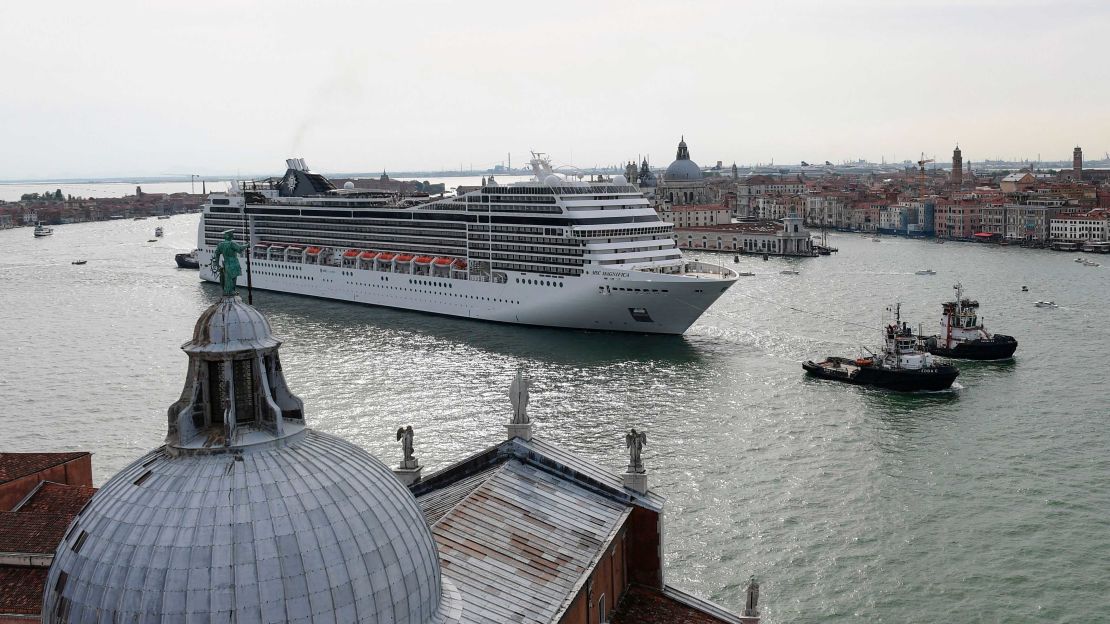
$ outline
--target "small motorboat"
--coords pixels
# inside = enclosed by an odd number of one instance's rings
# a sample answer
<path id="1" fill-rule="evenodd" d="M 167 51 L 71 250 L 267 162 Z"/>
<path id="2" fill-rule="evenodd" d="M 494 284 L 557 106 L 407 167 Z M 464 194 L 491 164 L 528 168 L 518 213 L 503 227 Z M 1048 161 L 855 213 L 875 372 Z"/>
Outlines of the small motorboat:
<path id="1" fill-rule="evenodd" d="M 1059 306 L 1053 301 L 1038 301 L 1033 304 L 1037 307 L 1044 308 L 1056 308 Z"/>
<path id="2" fill-rule="evenodd" d="M 156 217 L 159 220 L 166 220 L 171 218 L 171 215 L 160 215 Z"/>
<path id="3" fill-rule="evenodd" d="M 921 270 L 915 271 L 915 275 L 936 275 L 936 271 L 935 271 L 931 269 L 927 269 L 925 270 Z"/>
<path id="4" fill-rule="evenodd" d="M 779 273 L 785 275 L 798 275 L 800 271 L 794 270 L 783 270 Z"/>
<path id="5" fill-rule="evenodd" d="M 881 242 L 881 239 L 877 237 L 872 237 L 871 240 L 873 242 L 877 242 L 875 243 Z"/>
<path id="6" fill-rule="evenodd" d="M 1090 267 L 1099 267 L 1100 265 L 1099 263 L 1091 261 L 1085 260 L 1081 263 L 1085 266 Z"/>
<path id="7" fill-rule="evenodd" d="M 147 243 L 148 242 L 158 242 L 158 239 L 156 238 L 152 238 L 154 239 L 148 239 Z"/>
<path id="8" fill-rule="evenodd" d="M 199 269 L 199 263 L 197 257 L 197 253 L 199 250 L 194 249 L 193 251 L 186 253 L 180 253 L 175 255 L 175 261 L 179 268 L 188 269 Z"/>
<path id="9" fill-rule="evenodd" d="M 1021 291 L 1024 292 L 1028 292 L 1029 290 L 1027 286 L 1023 285 L 1021 288 Z"/>
<path id="10" fill-rule="evenodd" d="M 1079 256 L 1081 257 L 1076 257 L 1074 260 L 1074 262 L 1079 263 L 1085 263 L 1086 261 L 1083 257 Z"/>
<path id="11" fill-rule="evenodd" d="M 76 260 L 71 262 L 72 265 L 85 265 L 87 262 L 87 260 Z"/>
<path id="12" fill-rule="evenodd" d="M 744 277 L 754 276 L 756 274 L 752 272 L 740 272 L 736 275 Z"/>

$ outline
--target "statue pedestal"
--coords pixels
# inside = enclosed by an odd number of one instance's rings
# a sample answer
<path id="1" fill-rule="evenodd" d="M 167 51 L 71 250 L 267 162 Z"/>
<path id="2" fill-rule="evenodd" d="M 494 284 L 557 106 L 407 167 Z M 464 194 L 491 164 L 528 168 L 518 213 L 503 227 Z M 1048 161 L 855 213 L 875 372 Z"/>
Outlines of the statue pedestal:
<path id="1" fill-rule="evenodd" d="M 418 465 L 417 460 L 413 459 L 402 462 L 400 466 L 393 468 L 393 472 L 400 482 L 407 487 L 419 481 L 421 477 L 422 466 Z"/>
<path id="2" fill-rule="evenodd" d="M 530 421 L 529 423 L 519 424 L 510 423 L 505 425 L 507 430 L 507 438 L 510 439 L 517 437 L 529 442 L 532 438 L 532 425 Z"/>
<path id="3" fill-rule="evenodd" d="M 645 494 L 648 491 L 647 472 L 626 472 L 622 474 L 623 487 L 635 491 L 641 494 Z"/>

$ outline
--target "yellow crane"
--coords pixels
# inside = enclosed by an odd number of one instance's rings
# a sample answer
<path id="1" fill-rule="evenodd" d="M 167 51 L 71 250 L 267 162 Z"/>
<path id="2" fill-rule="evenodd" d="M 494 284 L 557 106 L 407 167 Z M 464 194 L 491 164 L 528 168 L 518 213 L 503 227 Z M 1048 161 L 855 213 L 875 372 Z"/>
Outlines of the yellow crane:
<path id="1" fill-rule="evenodd" d="M 925 190 L 926 175 L 925 164 L 934 162 L 933 158 L 926 159 L 924 154 L 922 151 L 920 160 L 917 162 L 920 172 L 920 194 L 922 198 L 924 198 L 926 189 Z"/>

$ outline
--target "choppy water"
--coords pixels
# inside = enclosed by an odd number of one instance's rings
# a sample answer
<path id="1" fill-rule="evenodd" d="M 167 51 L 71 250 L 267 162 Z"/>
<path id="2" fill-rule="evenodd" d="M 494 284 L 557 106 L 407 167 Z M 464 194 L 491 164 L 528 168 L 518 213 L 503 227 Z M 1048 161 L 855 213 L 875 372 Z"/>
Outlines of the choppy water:
<path id="1" fill-rule="evenodd" d="M 761 261 L 744 257 L 738 268 L 758 273 L 740 280 L 685 337 L 630 336 L 504 326 L 260 292 L 254 299 L 284 339 L 285 373 L 314 427 L 352 439 L 390 463 L 400 452 L 391 436 L 402 423 L 415 425 L 417 455 L 432 470 L 500 440 L 510 410 L 505 391 L 518 364 L 535 376 L 532 408 L 539 435 L 618 470 L 626 460 L 621 435 L 631 425 L 649 432 L 646 460 L 652 485 L 666 497 L 667 582 L 740 609 L 743 584 L 751 573 L 762 579 L 767 623 L 853 621 L 1093 622 L 1110 619 L 1110 396 L 1105 363 L 1110 344 L 1110 266 L 1085 268 L 1067 254 L 967 244 L 868 239 L 846 235 L 830 239 L 842 251 L 831 258 Z M 196 216 L 59 226 L 51 238 L 34 240 L 28 228 L 0 232 L 0 403 L 0 448 L 7 450 L 91 450 L 98 483 L 163 439 L 165 410 L 180 394 L 187 359 L 180 350 L 200 312 L 217 298 L 216 288 L 198 283 L 196 272 L 176 270 L 171 255 L 194 246 Z M 828 353 L 855 354 L 859 343 L 875 344 L 877 332 L 786 309 L 769 301 L 878 326 L 882 306 L 899 298 L 910 322 L 933 322 L 957 279 L 980 301 L 988 326 L 1022 341 L 1014 363 L 963 364 L 959 391 L 907 397 L 805 379 L 798 362 Z M 156 224 L 167 228 L 165 240 L 146 244 Z M 1033 308 L 1036 299 L 1054 299 L 1057 310 Z M 912 275 L 922 267 L 938 270 L 934 277 Z M 779 275 L 788 266 L 802 274 Z"/>

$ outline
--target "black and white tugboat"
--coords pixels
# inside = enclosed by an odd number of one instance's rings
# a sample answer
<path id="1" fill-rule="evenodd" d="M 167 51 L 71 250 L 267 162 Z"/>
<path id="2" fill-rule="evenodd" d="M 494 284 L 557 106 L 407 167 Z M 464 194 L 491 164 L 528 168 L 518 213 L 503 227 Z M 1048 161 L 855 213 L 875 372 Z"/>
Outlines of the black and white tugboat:
<path id="1" fill-rule="evenodd" d="M 194 249 L 193 251 L 186 253 L 179 253 L 175 255 L 175 261 L 179 268 L 188 269 L 199 269 L 199 264 L 197 256 L 198 250 Z"/>
<path id="2" fill-rule="evenodd" d="M 884 345 L 880 355 L 871 354 L 854 359 L 832 356 L 820 362 L 807 361 L 802 365 L 808 374 L 816 377 L 858 385 L 869 385 L 902 392 L 944 390 L 951 387 L 960 372 L 954 365 L 936 363 L 932 355 L 922 349 L 912 330 L 900 320 L 900 303 L 893 308 L 894 322 L 886 325 L 883 330 Z"/>
<path id="3" fill-rule="evenodd" d="M 978 315 L 979 302 L 963 297 L 962 284 L 955 284 L 956 300 L 944 303 L 940 325 L 940 334 L 922 338 L 925 348 L 932 354 L 945 357 L 974 360 L 996 360 L 1012 358 L 1018 344 L 1012 336 L 991 333 L 987 331 Z"/>

